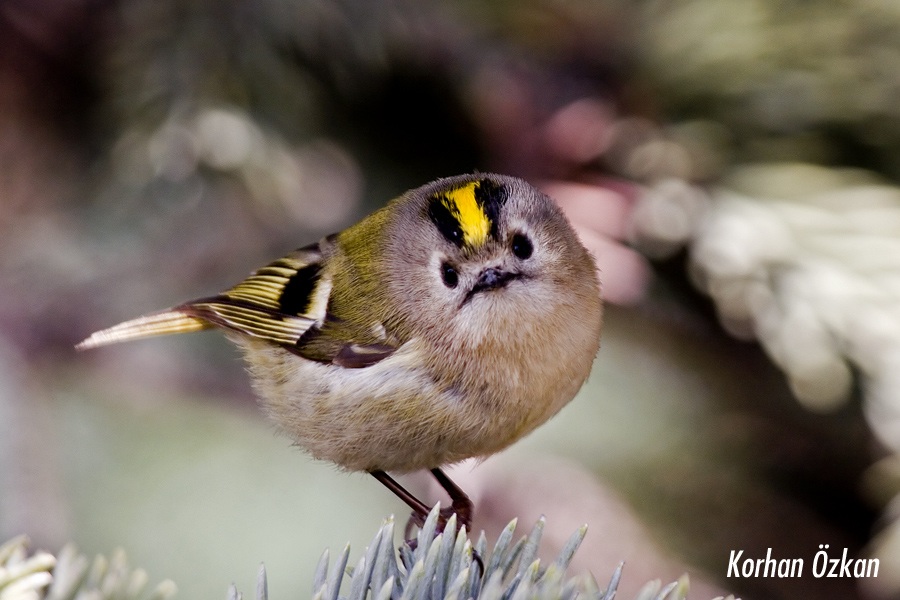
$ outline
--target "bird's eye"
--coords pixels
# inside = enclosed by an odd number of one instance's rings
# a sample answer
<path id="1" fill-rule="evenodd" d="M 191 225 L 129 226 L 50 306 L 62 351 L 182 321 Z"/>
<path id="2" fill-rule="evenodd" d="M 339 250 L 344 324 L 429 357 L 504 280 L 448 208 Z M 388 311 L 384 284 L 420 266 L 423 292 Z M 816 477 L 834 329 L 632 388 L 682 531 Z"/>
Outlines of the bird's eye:
<path id="1" fill-rule="evenodd" d="M 451 288 L 455 288 L 458 284 L 458 274 L 455 268 L 447 262 L 443 262 L 440 267 L 442 279 L 446 287 Z"/>
<path id="2" fill-rule="evenodd" d="M 519 233 L 513 236 L 511 247 L 513 254 L 518 258 L 522 260 L 528 259 L 533 254 L 533 245 L 526 235 Z"/>

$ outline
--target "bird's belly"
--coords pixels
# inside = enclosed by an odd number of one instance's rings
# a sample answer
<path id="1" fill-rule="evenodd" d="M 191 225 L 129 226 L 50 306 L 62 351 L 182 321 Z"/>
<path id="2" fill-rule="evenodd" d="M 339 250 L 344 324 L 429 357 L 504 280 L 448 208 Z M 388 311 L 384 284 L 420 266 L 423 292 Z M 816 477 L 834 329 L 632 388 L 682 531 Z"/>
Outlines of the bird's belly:
<path id="1" fill-rule="evenodd" d="M 408 472 L 460 461 L 470 457 L 489 455 L 508 446 L 548 418 L 546 402 L 522 397 L 521 390 L 505 392 L 494 389 L 489 399 L 436 382 L 430 373 L 409 360 L 400 352 L 372 366 L 360 369 L 348 369 L 305 360 L 279 348 L 257 347 L 246 356 L 261 405 L 282 431 L 315 458 L 332 462 L 347 470 Z"/>

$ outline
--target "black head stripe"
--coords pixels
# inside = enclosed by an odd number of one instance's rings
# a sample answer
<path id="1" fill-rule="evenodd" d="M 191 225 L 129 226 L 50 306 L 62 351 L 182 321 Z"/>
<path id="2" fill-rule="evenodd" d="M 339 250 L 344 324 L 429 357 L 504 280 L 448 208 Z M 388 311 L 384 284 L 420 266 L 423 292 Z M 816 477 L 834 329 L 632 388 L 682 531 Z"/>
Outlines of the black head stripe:
<path id="1" fill-rule="evenodd" d="M 498 224 L 500 220 L 500 213 L 503 206 L 507 201 L 509 192 L 506 187 L 489 179 L 481 179 L 475 188 L 474 192 L 476 201 L 482 209 L 491 224 L 490 230 L 490 234 L 494 239 L 498 239 Z"/>
<path id="2" fill-rule="evenodd" d="M 458 216 L 453 213 L 447 205 L 445 198 L 440 195 L 435 195 L 430 199 L 428 207 L 428 214 L 429 218 L 435 225 L 443 237 L 458 247 L 462 247 L 464 239 L 463 232 Z"/>
<path id="3" fill-rule="evenodd" d="M 310 307 L 312 296 L 319 278 L 321 268 L 320 264 L 310 264 L 296 271 L 286 283 L 279 298 L 279 310 L 284 313 L 292 315 L 303 315 L 307 313 Z"/>

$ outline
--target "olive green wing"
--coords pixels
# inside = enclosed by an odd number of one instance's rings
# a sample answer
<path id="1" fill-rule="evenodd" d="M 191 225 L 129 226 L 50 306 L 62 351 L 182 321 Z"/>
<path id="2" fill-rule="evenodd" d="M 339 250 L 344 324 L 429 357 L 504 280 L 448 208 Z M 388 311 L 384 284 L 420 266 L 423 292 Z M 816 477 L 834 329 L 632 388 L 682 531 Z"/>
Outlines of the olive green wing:
<path id="1" fill-rule="evenodd" d="M 235 286 L 218 295 L 185 303 L 167 310 L 143 316 L 95 333 L 75 347 L 79 349 L 87 349 L 119 342 L 153 336 L 197 331 L 213 327 L 218 327 L 283 345 L 293 345 L 313 324 L 324 321 L 331 281 L 322 276 L 323 255 L 319 243 L 296 251 L 263 267 Z"/>
<path id="2" fill-rule="evenodd" d="M 328 239 L 319 244 L 300 249 L 259 269 L 237 285 L 215 296 L 191 301 L 167 310 L 143 316 L 95 333 L 75 347 L 85 349 L 151 336 L 190 332 L 217 327 L 280 345 L 307 359 L 349 368 L 360 368 L 372 365 L 389 356 L 396 350 L 397 344 L 390 342 L 383 328 L 377 323 L 361 326 L 346 322 L 329 312 L 331 279 L 323 270 L 324 257 L 323 250 L 332 241 Z"/>

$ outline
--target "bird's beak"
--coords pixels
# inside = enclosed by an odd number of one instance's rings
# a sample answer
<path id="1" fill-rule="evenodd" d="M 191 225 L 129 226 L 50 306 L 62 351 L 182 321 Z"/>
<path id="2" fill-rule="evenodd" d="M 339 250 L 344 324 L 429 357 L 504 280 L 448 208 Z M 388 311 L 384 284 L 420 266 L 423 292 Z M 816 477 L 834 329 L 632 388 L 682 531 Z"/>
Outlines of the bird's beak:
<path id="1" fill-rule="evenodd" d="M 518 273 L 506 271 L 500 268 L 494 267 L 490 267 L 484 269 L 479 275 L 475 284 L 465 297 L 463 304 L 467 302 L 476 294 L 480 292 L 504 287 L 511 281 L 520 277 Z"/>
<path id="2" fill-rule="evenodd" d="M 491 267 L 483 270 L 480 274 L 473 289 L 474 292 L 491 289 L 505 286 L 516 275 L 495 267 Z"/>

